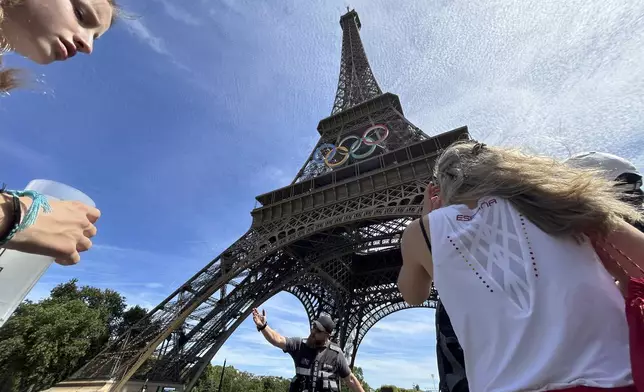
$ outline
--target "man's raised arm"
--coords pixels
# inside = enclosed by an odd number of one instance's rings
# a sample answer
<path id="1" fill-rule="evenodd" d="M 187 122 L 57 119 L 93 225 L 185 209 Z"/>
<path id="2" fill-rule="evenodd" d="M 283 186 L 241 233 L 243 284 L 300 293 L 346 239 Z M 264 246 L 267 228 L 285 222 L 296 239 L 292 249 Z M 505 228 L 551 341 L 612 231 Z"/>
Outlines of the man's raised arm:
<path id="1" fill-rule="evenodd" d="M 355 376 L 352 372 L 347 377 L 343 378 L 343 380 L 347 386 L 351 391 L 358 392 L 365 392 L 360 382 Z"/>
<path id="2" fill-rule="evenodd" d="M 267 341 L 272 345 L 281 349 L 285 352 L 286 346 L 286 338 L 281 335 L 272 329 L 267 325 L 266 314 L 264 310 L 260 313 L 255 307 L 252 312 L 253 319 L 258 329 L 262 334 Z"/>
<path id="3" fill-rule="evenodd" d="M 365 392 L 359 380 L 355 376 L 352 372 L 344 355 L 340 354 L 338 358 L 338 373 L 342 380 L 352 392 Z"/>

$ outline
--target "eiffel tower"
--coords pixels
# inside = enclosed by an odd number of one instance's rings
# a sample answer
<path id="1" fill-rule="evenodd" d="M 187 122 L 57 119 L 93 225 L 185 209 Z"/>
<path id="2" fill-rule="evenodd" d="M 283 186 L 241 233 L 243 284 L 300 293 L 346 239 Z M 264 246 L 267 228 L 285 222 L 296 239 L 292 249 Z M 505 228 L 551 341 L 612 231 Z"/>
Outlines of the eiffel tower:
<path id="1" fill-rule="evenodd" d="M 361 341 L 373 325 L 387 315 L 410 307 L 397 290 L 396 282 L 401 263 L 399 244 L 402 231 L 412 219 L 420 216 L 424 189 L 431 177 L 433 164 L 439 151 L 459 139 L 469 138 L 466 126 L 430 138 L 405 118 L 398 95 L 382 92 L 369 64 L 359 34 L 361 24 L 357 11 L 349 9 L 339 20 L 343 31 L 340 72 L 337 91 L 330 116 L 318 122 L 319 141 L 290 185 L 258 196 L 259 206 L 252 211 L 253 223 L 244 235 L 165 299 L 134 327 L 113 341 L 107 348 L 54 390 L 90 390 L 111 392 L 168 386 L 189 391 L 223 344 L 255 307 L 282 291 L 290 292 L 301 301 L 311 322 L 323 312 L 338 320 L 334 339 L 343 349 L 352 367 Z M 435 307 L 436 291 L 420 307 Z"/>

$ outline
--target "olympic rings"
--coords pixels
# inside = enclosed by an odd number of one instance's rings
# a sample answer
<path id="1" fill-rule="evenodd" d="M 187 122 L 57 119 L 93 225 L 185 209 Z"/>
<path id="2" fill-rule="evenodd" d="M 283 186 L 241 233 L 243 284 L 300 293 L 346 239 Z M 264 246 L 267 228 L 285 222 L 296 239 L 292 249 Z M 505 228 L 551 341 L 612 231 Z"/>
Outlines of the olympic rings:
<path id="1" fill-rule="evenodd" d="M 314 162 L 319 164 L 323 163 L 330 168 L 334 168 L 342 165 L 347 162 L 350 158 L 357 160 L 365 159 L 375 152 L 380 143 L 387 139 L 389 135 L 389 130 L 386 125 L 378 124 L 370 127 L 363 133 L 362 137 L 351 135 L 344 138 L 336 145 L 329 143 L 321 144 L 314 152 L 312 159 Z M 363 144 L 368 147 L 366 151 L 361 153 L 357 152 L 362 148 Z M 335 161 L 336 155 L 340 155 L 343 157 Z M 375 138 L 369 133 L 375 133 Z M 352 142 L 347 146 L 346 142 Z"/>

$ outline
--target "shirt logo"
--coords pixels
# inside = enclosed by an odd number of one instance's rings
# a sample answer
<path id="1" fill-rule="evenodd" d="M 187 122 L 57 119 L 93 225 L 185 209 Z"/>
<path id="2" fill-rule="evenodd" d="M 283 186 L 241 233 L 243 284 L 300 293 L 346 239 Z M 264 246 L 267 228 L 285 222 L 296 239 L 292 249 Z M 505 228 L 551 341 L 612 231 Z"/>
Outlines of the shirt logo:
<path id="1" fill-rule="evenodd" d="M 475 211 L 473 215 L 464 215 L 460 214 L 456 216 L 456 221 L 466 221 L 466 222 L 470 221 L 485 207 L 489 208 L 490 207 L 495 204 L 497 204 L 497 200 L 495 199 L 490 199 L 490 200 L 482 202 L 480 207 Z"/>

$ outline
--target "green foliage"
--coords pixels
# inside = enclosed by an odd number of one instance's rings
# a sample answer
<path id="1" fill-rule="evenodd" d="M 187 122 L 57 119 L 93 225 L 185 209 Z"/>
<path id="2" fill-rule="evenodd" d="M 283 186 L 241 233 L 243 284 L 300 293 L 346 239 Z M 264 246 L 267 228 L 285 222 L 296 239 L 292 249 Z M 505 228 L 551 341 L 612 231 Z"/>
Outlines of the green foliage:
<path id="1" fill-rule="evenodd" d="M 49 297 L 37 303 L 24 302 L 0 330 L 0 392 L 10 392 L 28 390 L 37 391 L 45 389 L 67 377 L 102 350 L 105 346 L 117 333 L 125 330 L 147 313 L 144 308 L 136 307 L 126 310 L 125 298 L 113 290 L 103 290 L 87 286 L 79 288 L 75 279 L 54 288 Z"/>
<path id="2" fill-rule="evenodd" d="M 138 305 L 132 307 L 123 313 L 121 320 L 116 329 L 116 336 L 120 335 L 126 331 L 139 321 L 145 317 L 148 311 L 147 309 L 143 308 Z"/>
<path id="3" fill-rule="evenodd" d="M 290 380 L 279 377 L 265 376 L 257 376 L 250 373 L 238 370 L 231 366 L 225 368 L 221 392 L 288 392 Z M 213 366 L 209 364 L 196 384 L 193 390 L 195 392 L 218 392 L 222 371 L 222 366 Z"/>

